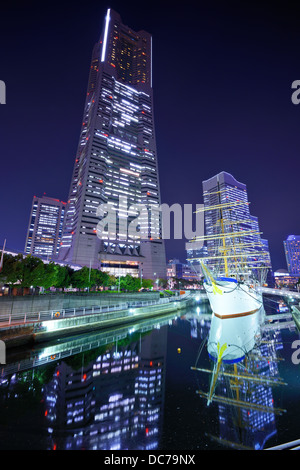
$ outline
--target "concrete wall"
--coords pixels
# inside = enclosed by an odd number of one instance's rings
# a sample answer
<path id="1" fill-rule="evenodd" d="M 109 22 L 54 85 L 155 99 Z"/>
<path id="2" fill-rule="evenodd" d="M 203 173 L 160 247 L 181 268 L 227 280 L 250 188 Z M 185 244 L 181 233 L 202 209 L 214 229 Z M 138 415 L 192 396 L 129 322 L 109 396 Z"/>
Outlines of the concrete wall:
<path id="1" fill-rule="evenodd" d="M 126 309 L 113 312 L 88 315 L 49 321 L 42 322 L 34 328 L 34 341 L 37 342 L 48 341 L 52 339 L 72 334 L 80 333 L 92 330 L 114 326 L 116 327 L 127 323 L 136 322 L 142 319 L 153 317 L 157 315 L 165 314 L 186 308 L 194 303 L 195 299 L 189 299 L 176 302 L 172 302 L 150 306 L 131 309 Z"/>
<path id="2" fill-rule="evenodd" d="M 140 293 L 93 293 L 60 294 L 18 297 L 0 297 L 0 314 L 22 313 L 37 312 L 53 310 L 60 310 L 69 308 L 94 306 L 99 305 L 114 305 L 129 301 L 144 301 L 159 300 L 159 292 L 142 292 Z"/>

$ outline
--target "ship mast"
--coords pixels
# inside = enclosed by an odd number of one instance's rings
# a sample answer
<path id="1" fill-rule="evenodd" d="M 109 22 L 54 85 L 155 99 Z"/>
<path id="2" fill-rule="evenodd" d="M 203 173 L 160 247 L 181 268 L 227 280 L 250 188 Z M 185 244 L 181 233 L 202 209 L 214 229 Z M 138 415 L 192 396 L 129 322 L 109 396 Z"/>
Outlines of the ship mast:
<path id="1" fill-rule="evenodd" d="M 197 236 L 192 239 L 191 243 L 200 241 L 216 245 L 216 241 L 220 241 L 215 254 L 209 253 L 208 257 L 192 258 L 201 262 L 212 261 L 211 266 L 215 268 L 217 263 L 223 262 L 225 277 L 235 274 L 249 274 L 249 269 L 255 267 L 255 269 L 265 269 L 267 266 L 257 266 L 258 263 L 254 263 L 258 257 L 265 262 L 268 254 L 264 249 L 263 245 L 259 238 L 262 233 L 252 228 L 252 220 L 251 218 L 237 219 L 225 213 L 231 211 L 238 206 L 243 207 L 250 204 L 248 201 L 239 200 L 227 202 L 222 202 L 221 197 L 223 192 L 227 194 L 236 188 L 230 188 L 220 189 L 218 181 L 218 191 L 204 193 L 204 197 L 217 195 L 217 202 L 211 205 L 205 205 L 195 212 L 217 212 L 216 223 L 212 226 L 213 232 L 206 235 Z M 247 240 L 247 238 L 255 236 L 257 240 Z M 247 226 L 251 226 L 249 230 Z M 249 265 L 251 266 L 247 266 L 247 260 Z"/>
<path id="2" fill-rule="evenodd" d="M 224 255 L 226 252 L 226 246 L 224 226 L 223 213 L 223 209 L 221 203 L 220 197 L 220 193 L 219 180 L 218 183 L 219 195 L 218 193 L 219 203 L 221 207 L 220 210 L 220 215 L 221 231 L 222 235 L 223 251 Z M 225 255 L 224 259 L 225 275 L 227 276 L 229 275 L 228 270 L 228 266 L 227 259 Z"/>

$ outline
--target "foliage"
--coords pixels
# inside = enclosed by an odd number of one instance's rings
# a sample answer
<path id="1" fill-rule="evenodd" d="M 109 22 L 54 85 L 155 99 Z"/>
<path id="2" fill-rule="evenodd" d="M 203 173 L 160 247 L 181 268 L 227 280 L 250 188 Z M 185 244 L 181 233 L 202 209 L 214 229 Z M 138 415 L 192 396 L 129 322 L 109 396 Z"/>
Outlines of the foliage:
<path id="1" fill-rule="evenodd" d="M 17 284 L 21 287 L 28 287 L 32 286 L 34 287 L 42 285 L 44 274 L 44 265 L 43 261 L 30 255 L 24 258 L 22 255 L 18 255 L 15 257 L 5 254 L 4 256 L 3 267 L 0 275 L 0 279 L 8 284 L 12 285 Z"/>
<path id="2" fill-rule="evenodd" d="M 133 277 L 127 274 L 126 276 L 120 277 L 120 290 L 122 291 L 137 292 L 141 287 L 141 281 L 139 278 Z"/>
<path id="3" fill-rule="evenodd" d="M 70 279 L 72 287 L 79 288 L 88 288 L 105 287 L 109 286 L 113 282 L 115 282 L 107 273 L 96 269 L 90 269 L 87 267 L 83 267 L 79 270 L 73 271 Z"/>
<path id="4" fill-rule="evenodd" d="M 35 287 L 43 288 L 47 290 L 51 287 L 63 289 L 71 286 L 78 289 L 84 289 L 88 288 L 93 290 L 113 286 L 118 286 L 119 280 L 105 272 L 95 269 L 84 267 L 78 270 L 74 270 L 68 266 L 62 266 L 53 262 L 45 263 L 39 258 L 29 255 L 25 257 L 21 255 L 14 256 L 8 254 L 4 254 L 3 267 L 0 273 L 0 282 L 7 284 L 11 287 L 15 286 L 24 288 Z M 128 275 L 120 278 L 120 291 L 135 292 L 140 290 L 141 286 L 149 289 L 153 287 L 153 281 L 148 279 L 143 279 L 141 285 L 141 279 Z"/>
<path id="5" fill-rule="evenodd" d="M 153 288 L 154 282 L 153 280 L 149 279 L 142 279 L 142 287 L 146 289 L 150 289 Z"/>

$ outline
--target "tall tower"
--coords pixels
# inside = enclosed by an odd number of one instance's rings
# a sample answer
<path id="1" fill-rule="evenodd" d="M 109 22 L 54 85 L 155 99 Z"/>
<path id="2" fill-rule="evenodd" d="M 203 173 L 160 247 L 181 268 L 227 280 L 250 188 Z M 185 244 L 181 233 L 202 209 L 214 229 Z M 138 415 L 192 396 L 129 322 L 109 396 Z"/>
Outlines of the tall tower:
<path id="1" fill-rule="evenodd" d="M 59 256 L 61 260 L 104 270 L 116 275 L 141 275 L 145 278 L 166 277 L 166 266 L 164 242 L 161 237 L 161 215 L 155 210 L 160 204 L 160 194 L 153 103 L 152 76 L 152 36 L 144 31 L 135 32 L 123 24 L 119 14 L 108 8 L 102 34 L 93 51 L 79 144 L 75 160 L 65 220 L 63 237 Z M 138 205 L 142 205 L 147 208 L 146 212 L 139 212 Z M 136 225 L 136 230 L 127 230 L 131 222 Z M 104 204 L 108 212 L 102 211 Z M 106 223 L 99 224 L 100 218 Z M 144 233 L 142 238 L 140 230 Z"/>
<path id="2" fill-rule="evenodd" d="M 46 257 L 49 259 L 56 259 L 58 254 L 61 240 L 64 216 L 66 203 L 46 196 L 40 197 L 33 196 L 33 198 L 24 252 L 28 254 Z"/>
<path id="3" fill-rule="evenodd" d="M 294 275 L 300 275 L 300 236 L 294 235 L 289 235 L 285 241 L 283 242 L 287 265 L 289 274 Z"/>
<path id="4" fill-rule="evenodd" d="M 234 238 L 236 239 L 235 250 L 237 257 L 241 257 L 243 253 L 250 255 L 247 259 L 249 266 L 256 265 L 260 262 L 267 269 L 271 269 L 271 262 L 267 240 L 261 239 L 258 218 L 250 214 L 248 198 L 246 185 L 238 181 L 229 173 L 223 171 L 203 182 L 203 191 L 204 205 L 207 209 L 210 207 L 215 208 L 222 204 L 222 215 L 225 234 L 235 234 Z M 220 211 L 214 210 L 207 210 L 205 213 L 205 232 L 208 237 L 207 246 L 208 256 L 215 256 L 219 241 L 217 235 L 219 229 L 218 220 L 220 216 Z M 220 262 L 218 258 L 210 262 L 211 268 L 216 267 Z M 225 243 L 231 243 L 230 238 Z M 219 246 L 218 251 L 222 250 Z"/>

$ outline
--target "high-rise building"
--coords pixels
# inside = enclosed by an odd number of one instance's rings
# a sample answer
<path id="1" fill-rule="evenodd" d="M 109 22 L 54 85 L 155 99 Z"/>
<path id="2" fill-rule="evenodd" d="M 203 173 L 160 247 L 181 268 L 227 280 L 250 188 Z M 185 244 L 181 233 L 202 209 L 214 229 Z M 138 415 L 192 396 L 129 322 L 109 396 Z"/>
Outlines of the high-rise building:
<path id="1" fill-rule="evenodd" d="M 142 274 L 144 278 L 166 277 L 166 264 L 164 243 L 161 237 L 161 214 L 155 210 L 160 204 L 160 194 L 153 103 L 152 74 L 152 36 L 144 31 L 136 32 L 123 24 L 119 14 L 108 8 L 102 34 L 93 51 L 79 143 L 74 165 L 59 259 L 77 264 L 89 266 L 122 275 L 129 273 L 135 275 Z M 139 204 L 148 209 L 139 213 Z M 98 223 L 104 214 L 103 223 Z M 128 226 L 137 228 L 129 231 Z M 145 234 L 141 238 L 141 230 Z"/>
<path id="2" fill-rule="evenodd" d="M 52 259 L 58 258 L 57 257 L 61 241 L 64 216 L 66 203 L 56 199 L 45 196 L 39 197 L 34 196 L 33 198 L 25 246 L 24 253 Z"/>
<path id="3" fill-rule="evenodd" d="M 248 198 L 246 185 L 238 181 L 229 173 L 223 171 L 203 182 L 203 191 L 204 205 L 206 209 L 212 206 L 212 210 L 205 210 L 205 233 L 208 238 L 206 242 L 208 257 L 215 256 L 217 244 L 219 244 L 218 234 L 219 226 L 220 211 L 222 211 L 223 227 L 223 232 L 233 235 L 226 238 L 226 243 L 232 243 L 232 239 L 236 239 L 235 248 L 235 253 L 240 259 L 243 253 L 247 255 L 247 262 L 249 267 L 260 264 L 271 270 L 271 262 L 267 240 L 261 238 L 261 233 L 259 227 L 258 218 L 250 214 Z M 212 268 L 221 263 L 218 257 L 208 262 Z M 219 249 L 219 254 L 225 248 Z M 219 207 L 223 208 L 216 210 Z"/>
<path id="4" fill-rule="evenodd" d="M 284 248 L 286 259 L 288 271 L 290 275 L 300 276 L 300 236 L 294 235 L 289 235 L 285 241 L 283 242 L 284 244 Z"/>

